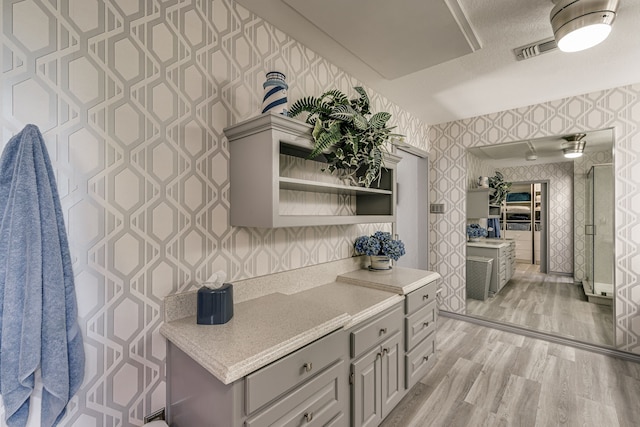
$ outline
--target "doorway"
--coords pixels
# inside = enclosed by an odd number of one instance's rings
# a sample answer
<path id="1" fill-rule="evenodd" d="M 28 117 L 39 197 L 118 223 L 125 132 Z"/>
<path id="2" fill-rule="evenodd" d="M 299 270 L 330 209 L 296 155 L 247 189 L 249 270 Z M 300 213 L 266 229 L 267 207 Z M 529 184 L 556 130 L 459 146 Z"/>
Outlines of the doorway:
<path id="1" fill-rule="evenodd" d="M 404 242 L 406 253 L 395 264 L 402 267 L 428 270 L 428 159 L 426 154 L 411 148 L 399 146 L 395 154 L 402 158 L 400 165 L 397 169 L 397 199 L 396 222 L 394 226 L 394 233 Z"/>
<path id="2" fill-rule="evenodd" d="M 546 181 L 513 182 L 503 207 L 502 218 L 503 219 L 501 228 L 505 238 L 512 239 L 516 241 L 516 251 L 515 258 L 517 263 L 538 266 L 540 273 L 548 273 L 547 237 L 548 229 L 547 223 L 548 213 L 548 186 Z"/>

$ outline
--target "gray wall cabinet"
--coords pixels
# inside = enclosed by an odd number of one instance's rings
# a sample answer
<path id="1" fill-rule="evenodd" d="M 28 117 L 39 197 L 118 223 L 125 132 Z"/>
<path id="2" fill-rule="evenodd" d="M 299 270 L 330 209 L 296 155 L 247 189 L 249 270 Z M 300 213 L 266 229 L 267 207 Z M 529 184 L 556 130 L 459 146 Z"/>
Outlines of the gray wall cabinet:
<path id="1" fill-rule="evenodd" d="M 381 179 L 379 185 L 369 188 L 345 185 L 336 180 L 331 183 L 325 179 L 314 179 L 320 172 L 316 160 L 304 160 L 314 165 L 303 179 L 281 175 L 280 155 L 292 156 L 301 159 L 307 159 L 314 145 L 311 135 L 311 126 L 298 120 L 277 114 L 265 113 L 223 130 L 229 141 L 230 151 L 230 221 L 232 226 L 271 228 L 282 227 L 394 222 L 396 213 L 396 170 L 400 157 L 390 154 L 385 154 Z M 289 190 L 300 192 L 304 194 L 339 195 L 355 199 L 355 215 L 340 214 L 332 215 L 294 214 L 281 211 L 282 192 Z"/>
<path id="2" fill-rule="evenodd" d="M 478 188 L 474 189 L 468 190 L 467 195 L 467 218 L 479 219 L 482 218 L 500 218 L 500 205 L 496 205 L 490 204 L 490 198 L 495 190 L 488 188 Z"/>

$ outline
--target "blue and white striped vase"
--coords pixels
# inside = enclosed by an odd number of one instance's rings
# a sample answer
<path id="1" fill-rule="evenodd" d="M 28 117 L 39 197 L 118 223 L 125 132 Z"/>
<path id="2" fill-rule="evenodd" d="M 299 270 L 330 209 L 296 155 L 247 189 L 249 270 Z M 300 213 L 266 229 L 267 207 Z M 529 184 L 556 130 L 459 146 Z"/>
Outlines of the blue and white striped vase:
<path id="1" fill-rule="evenodd" d="M 270 72 L 266 74 L 267 80 L 263 83 L 264 90 L 264 94 L 262 106 L 262 113 L 270 112 L 270 111 L 288 116 L 287 93 L 288 86 L 285 80 L 285 74 L 278 72 Z"/>

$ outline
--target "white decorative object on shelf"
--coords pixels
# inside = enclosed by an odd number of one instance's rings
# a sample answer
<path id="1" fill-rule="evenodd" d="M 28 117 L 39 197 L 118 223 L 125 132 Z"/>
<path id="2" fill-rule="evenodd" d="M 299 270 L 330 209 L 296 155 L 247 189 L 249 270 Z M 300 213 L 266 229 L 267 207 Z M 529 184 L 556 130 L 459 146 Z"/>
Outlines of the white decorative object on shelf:
<path id="1" fill-rule="evenodd" d="M 273 71 L 266 74 L 266 80 L 263 85 L 264 90 L 264 94 L 262 106 L 262 113 L 271 112 L 287 115 L 288 111 L 287 96 L 288 85 L 285 81 L 285 75 L 282 73 Z"/>
<path id="2" fill-rule="evenodd" d="M 388 270 L 391 268 L 390 263 L 390 258 L 386 256 L 375 255 L 371 255 L 373 256 L 370 256 L 370 269 L 373 270 Z"/>

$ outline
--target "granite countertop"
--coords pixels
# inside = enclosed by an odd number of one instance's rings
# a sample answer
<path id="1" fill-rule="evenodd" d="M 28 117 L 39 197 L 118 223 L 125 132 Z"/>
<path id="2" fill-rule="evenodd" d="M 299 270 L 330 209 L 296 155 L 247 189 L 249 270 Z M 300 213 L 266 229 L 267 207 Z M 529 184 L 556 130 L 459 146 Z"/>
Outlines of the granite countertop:
<path id="1" fill-rule="evenodd" d="M 339 281 L 356 285 L 369 287 L 399 294 L 405 295 L 441 277 L 437 272 L 405 268 L 397 266 L 387 271 L 371 271 L 363 269 L 352 271 L 338 276 Z"/>
<path id="2" fill-rule="evenodd" d="M 344 329 L 348 329 L 357 324 L 391 307 L 404 299 L 401 295 L 381 290 L 367 288 L 339 282 L 334 282 L 295 294 L 297 298 L 307 301 L 310 304 L 320 304 L 332 307 L 345 312 L 349 315 L 349 319 L 343 326 Z"/>
<path id="3" fill-rule="evenodd" d="M 222 382 L 228 384 L 333 331 L 342 328 L 345 323 L 349 321 L 349 315 L 342 309 L 320 304 L 307 304 L 293 295 L 276 293 L 240 303 L 234 305 L 234 315 L 230 321 L 222 325 L 197 325 L 195 315 L 163 324 L 161 328 L 162 334 Z"/>
<path id="4" fill-rule="evenodd" d="M 229 384 L 294 351 L 338 329 L 347 329 L 381 312 L 403 300 L 405 294 L 440 277 L 437 273 L 420 270 L 394 269 L 391 274 L 359 270 L 339 277 L 338 280 L 295 293 L 287 294 L 278 292 L 234 304 L 234 317 L 224 325 L 197 325 L 193 310 L 195 292 L 165 298 L 165 318 L 172 319 L 161 326 L 161 334 L 225 384 Z"/>

